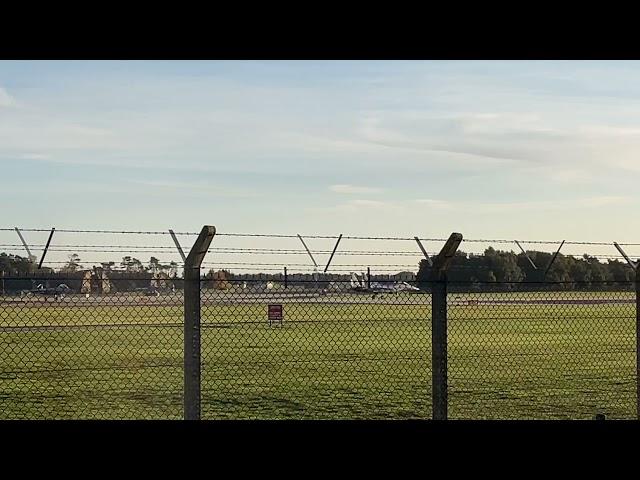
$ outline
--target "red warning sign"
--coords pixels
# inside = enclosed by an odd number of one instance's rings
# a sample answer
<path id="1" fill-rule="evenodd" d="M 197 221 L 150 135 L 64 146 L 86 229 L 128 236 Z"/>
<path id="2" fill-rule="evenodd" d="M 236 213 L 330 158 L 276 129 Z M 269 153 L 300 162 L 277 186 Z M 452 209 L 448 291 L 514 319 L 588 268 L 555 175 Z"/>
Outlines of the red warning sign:
<path id="1" fill-rule="evenodd" d="M 268 317 L 269 321 L 280 320 L 280 322 L 283 318 L 283 306 L 280 304 L 269 304 L 268 307 Z"/>

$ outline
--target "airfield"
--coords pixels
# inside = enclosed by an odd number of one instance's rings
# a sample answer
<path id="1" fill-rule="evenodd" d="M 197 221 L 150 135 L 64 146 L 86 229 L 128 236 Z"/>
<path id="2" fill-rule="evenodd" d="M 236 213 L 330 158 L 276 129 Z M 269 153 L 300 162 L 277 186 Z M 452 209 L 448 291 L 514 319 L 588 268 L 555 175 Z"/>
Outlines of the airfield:
<path id="1" fill-rule="evenodd" d="M 431 418 L 431 295 L 423 293 L 369 293 L 294 291 L 234 292 L 202 290 L 202 418 Z M 451 418 L 592 418 L 595 413 L 604 413 L 609 418 L 633 418 L 635 411 L 635 292 L 549 292 L 449 293 L 449 412 Z M 101 296 L 68 295 L 58 301 L 30 296 L 0 297 L 0 347 L 5 353 L 0 360 L 0 418 L 182 418 L 183 310 L 181 292 L 157 296 L 121 293 Z M 283 324 L 268 326 L 267 304 L 283 304 Z"/>
<path id="2" fill-rule="evenodd" d="M 355 292 L 283 291 L 270 292 L 266 290 L 262 292 L 220 291 L 211 289 L 202 291 L 200 304 L 207 305 L 257 303 L 279 303 L 374 304 L 402 305 L 409 304 L 431 305 L 431 294 L 427 292 L 401 292 L 393 293 Z M 534 292 L 458 293 L 448 293 L 448 306 L 497 305 L 595 305 L 635 304 L 635 295 L 630 292 L 613 293 L 600 291 L 592 292 L 564 292 L 560 291 Z M 33 294 L 6 296 L 0 296 L 0 305 L 20 305 L 34 307 L 66 306 L 68 307 L 97 305 L 150 306 L 157 305 L 168 306 L 183 305 L 182 293 L 165 293 L 157 295 L 148 295 L 124 292 L 104 295 L 67 294 L 57 299 L 53 297 Z"/>

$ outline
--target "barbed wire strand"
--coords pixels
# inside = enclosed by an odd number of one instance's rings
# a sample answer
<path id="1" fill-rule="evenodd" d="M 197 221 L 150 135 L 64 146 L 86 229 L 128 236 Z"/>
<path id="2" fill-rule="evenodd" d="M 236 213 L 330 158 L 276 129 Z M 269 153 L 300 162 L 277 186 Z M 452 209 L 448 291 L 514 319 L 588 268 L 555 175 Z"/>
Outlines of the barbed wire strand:
<path id="1" fill-rule="evenodd" d="M 56 233 L 82 233 L 105 234 L 124 234 L 147 235 L 170 235 L 169 231 L 139 231 L 117 230 L 92 230 L 70 229 L 56 229 Z M 249 233 L 217 232 L 215 236 L 244 237 L 283 238 L 290 238 L 294 239 L 298 238 L 297 234 L 271 234 Z M 366 240 L 415 241 L 415 236 L 407 237 L 398 237 L 388 236 L 384 237 L 370 236 L 355 236 L 343 235 L 342 239 Z M 514 243 L 516 239 L 485 239 L 463 238 L 462 242 L 479 243 Z M 614 242 L 590 241 L 575 241 L 565 240 L 565 245 L 595 245 L 610 246 Z M 533 244 L 559 244 L 564 240 L 523 240 L 517 239 L 520 243 Z M 339 235 L 301 235 L 306 239 L 336 239 Z M 50 232 L 51 228 L 21 228 L 20 230 L 26 232 Z M 445 242 L 447 238 L 418 238 L 422 241 L 432 241 Z M 199 235 L 199 232 L 173 232 L 177 235 Z M 619 245 L 632 246 L 630 245 L 638 246 L 640 243 L 626 243 L 618 242 Z M 0 231 L 15 231 L 15 228 L 0 228 Z"/>

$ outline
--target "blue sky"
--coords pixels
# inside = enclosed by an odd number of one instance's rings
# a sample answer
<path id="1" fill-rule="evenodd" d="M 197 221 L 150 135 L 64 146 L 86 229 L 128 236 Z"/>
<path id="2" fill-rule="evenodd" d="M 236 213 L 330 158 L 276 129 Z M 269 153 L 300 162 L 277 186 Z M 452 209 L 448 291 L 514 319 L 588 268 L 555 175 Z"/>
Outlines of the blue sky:
<path id="1" fill-rule="evenodd" d="M 281 233 L 445 236 L 453 230 L 473 238 L 522 238 L 639 241 L 640 227 L 634 220 L 639 204 L 636 183 L 640 170 L 640 64 L 636 62 L 334 61 L 70 62 L 0 62 L 0 154 L 2 226 L 160 230 L 198 230 L 203 223 L 215 224 L 220 231 Z"/>

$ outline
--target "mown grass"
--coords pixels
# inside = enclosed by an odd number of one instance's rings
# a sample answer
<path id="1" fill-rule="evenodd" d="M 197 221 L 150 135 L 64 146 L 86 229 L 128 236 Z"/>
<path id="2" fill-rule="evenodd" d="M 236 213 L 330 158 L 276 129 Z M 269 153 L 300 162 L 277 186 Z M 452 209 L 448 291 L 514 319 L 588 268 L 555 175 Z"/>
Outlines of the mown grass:
<path id="1" fill-rule="evenodd" d="M 285 303 L 285 326 L 268 327 L 265 304 L 207 305 L 203 309 L 202 345 L 203 349 L 202 400 L 203 418 L 431 418 L 431 360 L 430 305 L 415 297 L 391 299 L 388 303 L 350 304 Z M 451 305 L 449 311 L 449 413 L 451 418 L 590 418 L 599 411 L 611 418 L 632 418 L 635 414 L 635 307 L 631 304 L 614 305 Z M 28 308 L 0 305 L 0 418 L 182 418 L 182 306 L 53 306 Z M 554 298 L 577 298 L 567 293 L 556 293 Z M 30 327 L 12 331 L 5 327 Z"/>

